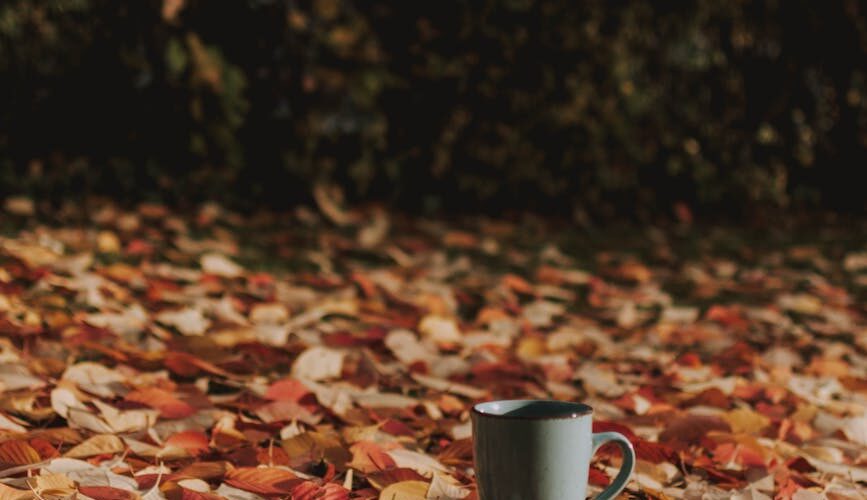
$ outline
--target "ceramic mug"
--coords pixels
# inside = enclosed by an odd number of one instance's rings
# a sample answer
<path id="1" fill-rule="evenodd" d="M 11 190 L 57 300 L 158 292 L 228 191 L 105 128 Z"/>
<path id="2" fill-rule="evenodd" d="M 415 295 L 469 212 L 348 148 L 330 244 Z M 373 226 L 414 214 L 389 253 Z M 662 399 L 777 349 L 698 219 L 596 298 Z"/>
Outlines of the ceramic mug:
<path id="1" fill-rule="evenodd" d="M 615 479 L 596 499 L 605 500 L 616 497 L 625 487 L 634 468 L 635 457 L 632 445 L 623 435 L 615 432 L 592 433 L 592 408 L 584 404 L 549 400 L 502 400 L 476 404 L 472 410 L 472 426 L 474 445 L 475 472 L 480 500 L 584 500 L 586 493 L 591 457 L 604 443 L 613 442 L 619 445 L 623 455 L 623 463 Z"/>

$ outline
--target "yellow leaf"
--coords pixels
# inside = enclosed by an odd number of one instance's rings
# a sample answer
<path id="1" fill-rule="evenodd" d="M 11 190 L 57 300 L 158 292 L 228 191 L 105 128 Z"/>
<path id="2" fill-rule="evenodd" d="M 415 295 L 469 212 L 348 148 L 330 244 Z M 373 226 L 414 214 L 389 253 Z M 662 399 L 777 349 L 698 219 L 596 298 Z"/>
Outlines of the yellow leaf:
<path id="1" fill-rule="evenodd" d="M 380 493 L 379 500 L 426 500 L 427 492 L 429 485 L 425 482 L 411 480 L 413 481 L 404 481 L 392 484 L 387 487 Z"/>
<path id="2" fill-rule="evenodd" d="M 516 355 L 523 360 L 530 360 L 538 357 L 544 354 L 546 349 L 544 341 L 536 337 L 528 337 L 520 340 L 516 350 Z"/>
<path id="3" fill-rule="evenodd" d="M 748 408 L 739 408 L 726 413 L 723 417 L 730 425 L 734 433 L 758 434 L 764 429 L 772 423 L 769 418 Z"/>
<path id="4" fill-rule="evenodd" d="M 111 231 L 104 230 L 99 232 L 97 236 L 97 247 L 100 253 L 119 253 L 121 249 L 121 242 L 117 235 Z"/>
<path id="5" fill-rule="evenodd" d="M 119 453 L 124 451 L 125 447 L 124 443 L 119 437 L 109 434 L 104 434 L 91 437 L 68 451 L 64 456 L 70 458 L 84 458 L 98 455 Z"/>
<path id="6" fill-rule="evenodd" d="M 4 484 L 0 483 L 0 500 L 29 500 L 33 498 L 33 494 L 30 490 L 25 491 L 9 487 Z"/>
<path id="7" fill-rule="evenodd" d="M 41 498 L 54 500 L 65 499 L 75 499 L 77 495 L 77 490 L 74 482 L 69 478 L 62 474 L 44 474 L 42 475 L 33 477 L 28 479 L 27 483 Z"/>

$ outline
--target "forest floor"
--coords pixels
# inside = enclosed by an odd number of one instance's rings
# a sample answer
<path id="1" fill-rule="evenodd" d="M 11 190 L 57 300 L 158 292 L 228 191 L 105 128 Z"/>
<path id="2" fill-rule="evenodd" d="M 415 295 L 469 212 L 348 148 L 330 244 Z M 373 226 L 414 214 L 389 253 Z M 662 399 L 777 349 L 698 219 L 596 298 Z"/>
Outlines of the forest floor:
<path id="1" fill-rule="evenodd" d="M 50 218 L 33 216 L 33 206 L 21 199 L 7 201 L 0 227 L 0 498 L 190 499 L 325 498 L 475 498 L 469 411 L 473 403 L 498 397 L 584 401 L 594 407 L 594 429 L 620 431 L 633 442 L 639 461 L 624 498 L 864 499 L 867 486 L 867 240 L 864 232 L 816 229 L 790 233 L 680 227 L 589 230 L 529 217 L 514 221 L 475 218 L 450 221 L 390 216 L 380 209 L 345 210 L 324 201 L 319 208 L 243 217 L 211 204 L 180 216 L 157 204 L 126 211 L 108 203 L 83 211 L 59 209 Z M 595 492 L 605 485 L 621 463 L 618 450 L 605 447 L 594 458 L 589 480 Z"/>

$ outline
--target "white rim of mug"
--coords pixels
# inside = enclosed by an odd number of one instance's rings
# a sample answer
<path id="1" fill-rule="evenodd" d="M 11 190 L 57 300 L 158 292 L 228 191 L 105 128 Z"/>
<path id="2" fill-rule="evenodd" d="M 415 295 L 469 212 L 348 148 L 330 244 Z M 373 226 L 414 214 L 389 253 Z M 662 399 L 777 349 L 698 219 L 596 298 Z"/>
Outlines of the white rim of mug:
<path id="1" fill-rule="evenodd" d="M 494 400 L 474 404 L 471 410 L 473 414 L 481 417 L 508 420 L 563 420 L 574 419 L 594 413 L 592 407 L 582 403 L 566 401 L 550 400 L 542 400 L 528 399 L 526 400 L 516 399 L 510 400 Z M 500 415 L 482 412 L 478 408 L 479 406 L 492 403 L 505 403 L 508 402 L 543 403 L 554 403 L 572 405 L 576 406 L 576 411 L 568 414 L 558 415 L 528 416 Z"/>

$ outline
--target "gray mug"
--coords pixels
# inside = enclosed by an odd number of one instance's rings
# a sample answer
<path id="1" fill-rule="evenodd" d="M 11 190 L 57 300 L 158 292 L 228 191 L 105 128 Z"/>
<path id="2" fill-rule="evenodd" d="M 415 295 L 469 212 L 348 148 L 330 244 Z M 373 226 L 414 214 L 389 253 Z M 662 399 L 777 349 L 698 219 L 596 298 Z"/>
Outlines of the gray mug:
<path id="1" fill-rule="evenodd" d="M 623 463 L 615 479 L 596 499 L 607 500 L 616 497 L 626 486 L 634 468 L 635 457 L 632 445 L 623 435 L 615 432 L 592 433 L 592 408 L 584 404 L 549 400 L 502 400 L 477 404 L 472 408 L 475 472 L 480 500 L 584 500 L 586 495 L 591 457 L 606 442 L 618 443 L 623 455 Z"/>

